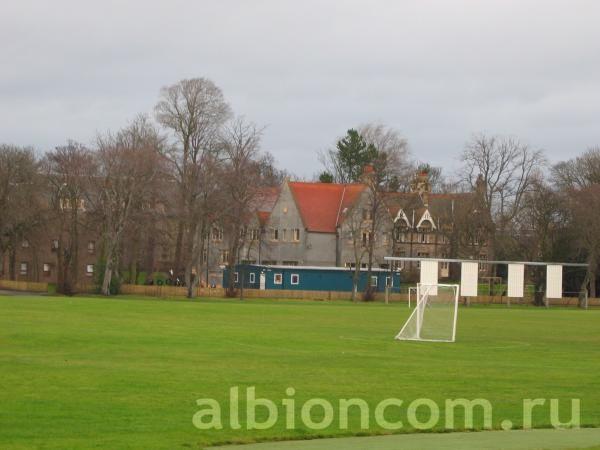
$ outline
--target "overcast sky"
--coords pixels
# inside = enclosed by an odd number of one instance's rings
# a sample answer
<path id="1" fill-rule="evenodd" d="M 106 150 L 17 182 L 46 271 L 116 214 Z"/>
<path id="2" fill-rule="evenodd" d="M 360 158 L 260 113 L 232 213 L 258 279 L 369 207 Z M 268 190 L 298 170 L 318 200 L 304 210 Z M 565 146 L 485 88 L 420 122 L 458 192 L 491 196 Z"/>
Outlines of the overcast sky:
<path id="1" fill-rule="evenodd" d="M 272 152 L 281 166 L 307 178 L 320 170 L 316 152 L 329 146 L 350 127 L 373 120 L 398 129 L 407 139 L 414 157 L 452 170 L 465 143 L 474 132 L 516 135 L 532 146 L 545 149 L 551 161 L 572 157 L 592 145 L 600 145 L 600 2 L 594 0 L 534 1 L 482 0 L 308 1 L 304 0 L 126 1 L 3 0 L 0 6 L 0 142 L 30 145 L 43 152 L 70 139 L 91 143 L 96 132 L 123 126 L 139 112 L 152 113 L 160 88 L 186 77 L 208 77 L 221 87 L 234 111 L 266 127 L 262 148 Z"/>

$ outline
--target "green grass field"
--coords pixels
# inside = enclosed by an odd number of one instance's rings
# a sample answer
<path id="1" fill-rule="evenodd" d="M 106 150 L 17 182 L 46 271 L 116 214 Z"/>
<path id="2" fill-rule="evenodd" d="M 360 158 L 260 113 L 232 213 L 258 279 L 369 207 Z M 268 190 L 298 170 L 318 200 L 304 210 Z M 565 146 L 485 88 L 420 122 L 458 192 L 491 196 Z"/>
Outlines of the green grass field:
<path id="1" fill-rule="evenodd" d="M 361 430 L 358 411 L 350 409 L 349 430 L 340 430 L 337 419 L 325 430 L 309 430 L 297 417 L 295 429 L 287 430 L 283 420 L 268 430 L 245 430 L 243 411 L 239 431 L 229 428 L 228 394 L 230 386 L 256 386 L 256 396 L 281 401 L 288 387 L 294 387 L 296 405 L 316 396 L 337 404 L 338 398 L 364 398 L 372 408 L 384 398 L 396 397 L 408 404 L 414 399 L 427 397 L 439 404 L 443 418 L 445 398 L 486 398 L 493 406 L 493 426 L 497 429 L 504 418 L 521 425 L 523 398 L 561 399 L 561 418 L 568 419 L 570 398 L 581 398 L 581 425 L 600 426 L 600 310 L 481 307 L 460 308 L 457 343 L 449 344 L 393 341 L 394 337 L 409 313 L 405 304 L 386 305 L 378 303 L 204 300 L 194 302 L 132 298 L 0 296 L 0 449 L 142 448 L 147 449 L 202 448 L 206 445 L 331 436 L 344 436 L 388 433 L 371 421 L 369 430 Z M 198 430 L 192 423 L 199 398 L 214 398 L 222 404 L 223 430 Z M 548 407 L 534 412 L 534 427 L 550 427 Z M 393 410 L 387 419 L 406 418 L 406 412 Z M 415 431 L 407 423 L 398 433 Z M 441 421 L 434 431 L 445 428 Z M 256 413 L 262 419 L 263 408 Z"/>

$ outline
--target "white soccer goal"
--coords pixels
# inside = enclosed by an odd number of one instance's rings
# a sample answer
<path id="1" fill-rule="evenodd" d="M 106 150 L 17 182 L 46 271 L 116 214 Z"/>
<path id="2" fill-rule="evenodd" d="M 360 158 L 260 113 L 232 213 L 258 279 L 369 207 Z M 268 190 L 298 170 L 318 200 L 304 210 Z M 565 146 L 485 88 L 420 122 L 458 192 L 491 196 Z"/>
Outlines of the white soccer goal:
<path id="1" fill-rule="evenodd" d="M 417 294 L 417 287 L 409 287 L 408 290 L 408 308 L 411 308 L 411 304 L 416 304 Z"/>
<path id="2" fill-rule="evenodd" d="M 395 339 L 406 340 L 432 341 L 443 342 L 455 342 L 458 307 L 459 285 L 445 284 L 418 284 L 417 286 L 417 302 L 415 308 L 398 334 Z"/>

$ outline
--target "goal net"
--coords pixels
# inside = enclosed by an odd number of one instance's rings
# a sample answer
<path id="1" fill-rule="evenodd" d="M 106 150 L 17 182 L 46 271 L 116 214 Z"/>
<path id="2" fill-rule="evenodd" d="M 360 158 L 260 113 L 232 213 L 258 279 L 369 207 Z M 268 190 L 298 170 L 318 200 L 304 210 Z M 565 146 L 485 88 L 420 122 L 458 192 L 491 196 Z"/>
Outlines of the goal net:
<path id="1" fill-rule="evenodd" d="M 395 339 L 408 340 L 455 342 L 459 288 L 459 285 L 441 284 L 417 284 L 417 302 L 415 308 L 398 334 Z"/>

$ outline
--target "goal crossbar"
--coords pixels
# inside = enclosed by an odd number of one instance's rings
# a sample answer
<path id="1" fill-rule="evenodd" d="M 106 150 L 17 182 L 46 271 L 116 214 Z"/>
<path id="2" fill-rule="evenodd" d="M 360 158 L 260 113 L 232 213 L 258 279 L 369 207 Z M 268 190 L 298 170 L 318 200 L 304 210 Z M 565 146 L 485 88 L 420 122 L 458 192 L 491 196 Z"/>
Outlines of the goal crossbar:
<path id="1" fill-rule="evenodd" d="M 406 261 L 413 262 L 430 261 L 454 263 L 470 262 L 482 264 L 520 264 L 528 266 L 537 266 L 560 265 L 566 267 L 588 267 L 588 264 L 584 263 L 569 263 L 547 262 L 519 261 L 498 261 L 492 260 L 470 259 L 440 258 L 407 257 L 385 256 L 383 260 L 394 261 Z"/>

